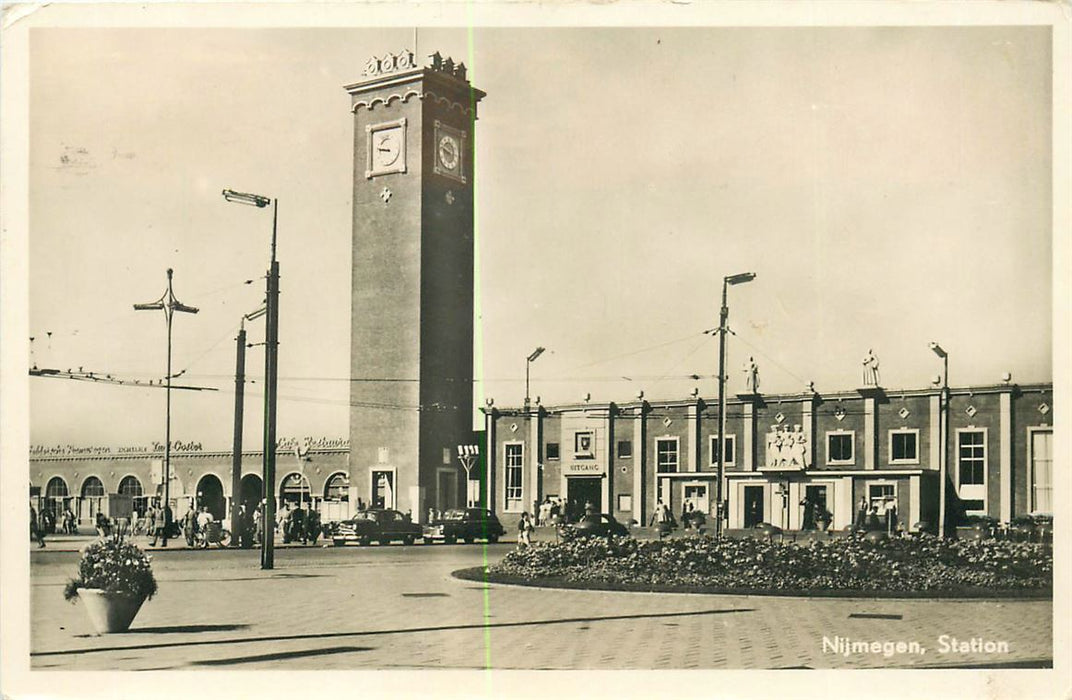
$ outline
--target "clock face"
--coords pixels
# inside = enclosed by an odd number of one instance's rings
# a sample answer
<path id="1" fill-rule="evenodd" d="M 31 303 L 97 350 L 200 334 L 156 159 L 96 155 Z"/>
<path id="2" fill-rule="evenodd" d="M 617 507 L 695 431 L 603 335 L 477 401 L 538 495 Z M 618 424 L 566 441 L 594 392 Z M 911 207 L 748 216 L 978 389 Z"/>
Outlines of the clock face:
<path id="1" fill-rule="evenodd" d="M 454 171 L 458 168 L 460 150 L 458 142 L 452 135 L 445 135 L 441 137 L 438 146 L 438 155 L 441 166 L 449 171 Z"/>
<path id="2" fill-rule="evenodd" d="M 375 169 L 388 168 L 398 163 L 402 150 L 402 128 L 393 128 L 377 131 L 373 136 L 373 150 L 372 159 Z"/>

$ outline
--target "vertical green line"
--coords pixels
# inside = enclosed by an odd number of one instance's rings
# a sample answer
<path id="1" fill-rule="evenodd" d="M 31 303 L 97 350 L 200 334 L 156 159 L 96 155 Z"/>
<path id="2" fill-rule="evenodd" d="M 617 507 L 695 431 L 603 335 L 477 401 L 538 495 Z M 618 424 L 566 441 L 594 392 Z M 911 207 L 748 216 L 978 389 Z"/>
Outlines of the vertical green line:
<path id="1" fill-rule="evenodd" d="M 472 86 L 476 81 L 476 67 L 472 16 L 473 12 L 473 3 L 469 2 L 466 7 L 469 18 L 467 25 L 467 56 L 470 74 L 470 132 L 473 136 L 473 203 L 474 291 L 474 361 L 476 385 L 479 388 L 475 395 L 476 405 L 484 405 L 482 311 L 481 298 L 479 209 L 477 165 L 475 156 L 476 150 L 476 99 Z M 488 545 L 485 541 L 482 554 L 484 571 L 483 610 L 485 669 L 491 670 L 490 592 L 487 580 L 487 569 L 489 565 Z M 486 686 L 490 696 L 491 675 L 485 676 Z M 493 506 L 489 502 L 488 509 Z"/>

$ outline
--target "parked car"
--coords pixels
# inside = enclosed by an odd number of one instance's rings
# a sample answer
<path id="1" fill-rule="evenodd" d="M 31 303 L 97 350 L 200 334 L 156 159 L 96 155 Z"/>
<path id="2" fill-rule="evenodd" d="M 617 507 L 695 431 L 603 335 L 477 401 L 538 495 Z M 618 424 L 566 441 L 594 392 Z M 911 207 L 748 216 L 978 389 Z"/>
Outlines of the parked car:
<path id="1" fill-rule="evenodd" d="M 480 508 L 451 509 L 444 513 L 442 517 L 425 526 L 423 530 L 424 541 L 441 540 L 449 544 L 461 540 L 469 544 L 478 539 L 485 539 L 490 543 L 496 543 L 505 533 L 505 529 L 492 511 Z"/>
<path id="2" fill-rule="evenodd" d="M 418 538 L 422 537 L 421 527 L 399 511 L 390 509 L 371 509 L 356 513 L 353 518 L 339 523 L 332 535 L 333 544 L 338 547 L 351 542 L 367 545 L 374 541 L 385 544 L 395 541 L 401 541 L 406 544 L 411 544 Z"/>
<path id="3" fill-rule="evenodd" d="M 575 536 L 589 537 L 591 536 L 602 537 L 615 536 L 624 537 L 629 535 L 629 529 L 608 514 L 590 513 L 581 517 L 577 522 L 560 527 L 560 532 L 564 529 L 571 530 Z"/>

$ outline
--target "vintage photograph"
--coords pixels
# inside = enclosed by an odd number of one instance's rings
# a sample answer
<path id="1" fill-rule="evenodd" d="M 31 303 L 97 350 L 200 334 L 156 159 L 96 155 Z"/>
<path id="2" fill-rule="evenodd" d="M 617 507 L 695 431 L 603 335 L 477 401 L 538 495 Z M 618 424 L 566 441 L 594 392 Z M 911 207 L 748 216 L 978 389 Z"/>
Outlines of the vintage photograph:
<path id="1" fill-rule="evenodd" d="M 1021 21 L 725 22 L 685 10 L 650 21 L 546 21 L 546 14 L 467 24 L 464 13 L 318 23 L 42 22 L 24 31 L 24 226 L 5 225 L 5 275 L 22 281 L 19 319 L 5 298 L 4 375 L 25 388 L 22 404 L 5 403 L 5 579 L 26 588 L 23 688 L 48 687 L 67 698 L 77 671 L 706 671 L 974 669 L 968 689 L 1015 668 L 1054 688 L 1055 511 L 1068 470 L 1054 360 L 1068 282 L 1054 270 L 1067 235 L 1054 216 L 1066 155 L 1055 148 L 1055 108 L 1068 121 L 1054 69 L 1068 42 L 1046 9 Z M 474 679 L 445 696 L 527 697 L 539 689 Z"/>

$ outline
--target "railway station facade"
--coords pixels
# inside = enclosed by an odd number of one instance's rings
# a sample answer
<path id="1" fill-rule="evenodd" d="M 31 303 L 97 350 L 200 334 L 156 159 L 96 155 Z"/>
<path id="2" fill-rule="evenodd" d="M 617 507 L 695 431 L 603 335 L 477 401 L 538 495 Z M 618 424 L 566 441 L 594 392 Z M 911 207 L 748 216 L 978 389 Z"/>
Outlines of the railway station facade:
<path id="1" fill-rule="evenodd" d="M 749 528 L 765 521 L 785 529 L 802 529 L 805 498 L 832 513 L 831 529 L 842 529 L 853 523 L 861 498 L 872 504 L 893 502 L 905 530 L 921 522 L 937 523 L 942 449 L 947 459 L 947 499 L 967 515 L 985 515 L 1006 523 L 1022 514 L 1052 514 L 1052 457 L 1053 395 L 1051 384 L 1005 384 L 950 389 L 947 437 L 942 438 L 941 388 L 890 390 L 874 387 L 836 393 L 744 394 L 726 402 L 726 438 L 720 441 L 717 403 L 694 395 L 683 400 L 614 402 L 516 408 L 486 407 L 489 472 L 485 498 L 510 523 L 548 498 L 561 500 L 573 516 L 589 504 L 625 523 L 647 524 L 660 500 L 677 516 L 686 505 L 716 518 L 717 449 L 724 449 L 723 502 L 727 528 Z"/>

